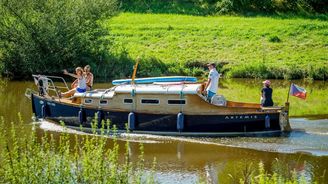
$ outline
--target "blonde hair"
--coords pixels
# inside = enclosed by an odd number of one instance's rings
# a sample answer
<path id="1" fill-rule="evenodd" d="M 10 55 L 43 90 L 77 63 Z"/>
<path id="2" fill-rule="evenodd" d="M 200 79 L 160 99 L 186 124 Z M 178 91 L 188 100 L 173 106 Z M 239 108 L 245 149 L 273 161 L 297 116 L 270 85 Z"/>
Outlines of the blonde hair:
<path id="1" fill-rule="evenodd" d="M 82 76 L 84 71 L 82 68 L 83 67 L 77 67 L 75 70 L 78 75 L 78 71 L 82 72 L 81 73 Z"/>

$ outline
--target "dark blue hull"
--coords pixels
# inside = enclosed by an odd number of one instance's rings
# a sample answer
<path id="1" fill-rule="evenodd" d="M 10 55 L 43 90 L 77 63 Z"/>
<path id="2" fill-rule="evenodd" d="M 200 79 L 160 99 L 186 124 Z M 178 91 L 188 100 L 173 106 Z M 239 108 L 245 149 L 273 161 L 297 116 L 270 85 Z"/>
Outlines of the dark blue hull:
<path id="1" fill-rule="evenodd" d="M 157 114 L 135 113 L 135 131 L 164 132 L 182 132 L 201 133 L 226 133 L 230 134 L 231 133 L 242 134 L 258 132 L 262 134 L 266 132 L 280 132 L 281 128 L 279 122 L 279 113 L 263 114 L 219 115 L 184 115 L 183 125 L 184 125 L 182 130 L 178 131 L 177 126 L 177 114 Z M 111 120 L 111 125 L 115 125 L 120 130 L 125 130 L 128 120 L 129 112 L 108 111 L 69 105 L 45 98 L 34 95 L 32 95 L 32 105 L 33 111 L 36 117 L 49 119 L 57 122 L 62 121 L 67 125 L 80 127 L 81 123 L 83 126 L 90 127 L 92 121 L 95 117 L 95 115 L 98 111 L 100 120 Z"/>

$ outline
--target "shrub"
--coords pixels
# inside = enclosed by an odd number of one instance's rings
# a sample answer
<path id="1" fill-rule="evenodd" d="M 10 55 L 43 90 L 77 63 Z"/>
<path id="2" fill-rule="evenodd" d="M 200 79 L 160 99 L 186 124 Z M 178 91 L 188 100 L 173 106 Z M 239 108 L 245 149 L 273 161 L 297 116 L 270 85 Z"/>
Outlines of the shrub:
<path id="1" fill-rule="evenodd" d="M 20 78 L 28 76 L 33 72 L 52 73 L 61 73 L 62 68 L 71 68 L 77 66 L 94 63 L 101 64 L 99 59 L 103 52 L 107 52 L 108 47 L 110 43 L 102 37 L 108 35 L 108 31 L 99 24 L 100 20 L 106 19 L 115 15 L 117 11 L 117 4 L 116 0 L 94 0 L 90 1 L 82 0 L 68 0 L 64 1 L 50 0 L 43 1 L 31 0 L 27 2 L 16 0 L 0 0 L 0 13 L 2 18 L 0 20 L 0 46 L 2 54 L 0 61 L 3 65 L 1 73 L 4 75 L 15 78 Z"/>
<path id="2" fill-rule="evenodd" d="M 269 42 L 273 42 L 276 43 L 281 42 L 281 39 L 277 36 L 270 36 L 269 41 Z"/>
<path id="3" fill-rule="evenodd" d="M 138 70 L 137 75 L 138 77 L 142 77 L 157 76 L 166 75 L 168 69 L 166 64 L 159 60 L 155 58 L 148 58 L 144 59 L 141 59 L 139 65 L 141 65 Z"/>

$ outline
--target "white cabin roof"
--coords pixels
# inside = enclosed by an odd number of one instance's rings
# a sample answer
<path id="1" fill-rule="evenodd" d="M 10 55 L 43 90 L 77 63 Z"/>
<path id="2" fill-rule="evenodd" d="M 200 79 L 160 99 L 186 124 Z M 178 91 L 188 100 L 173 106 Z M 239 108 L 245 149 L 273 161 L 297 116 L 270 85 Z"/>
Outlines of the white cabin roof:
<path id="1" fill-rule="evenodd" d="M 157 83 L 155 84 L 141 84 L 133 85 L 129 84 L 116 86 L 108 90 L 96 90 L 83 93 L 75 93 L 73 97 L 105 98 L 112 98 L 115 94 L 116 93 L 132 93 L 133 89 L 135 94 L 189 94 L 197 94 L 197 92 L 201 84 L 194 84 L 196 83 L 191 84 L 171 83 Z"/>
<path id="2" fill-rule="evenodd" d="M 144 84 L 132 85 L 130 84 L 117 86 L 115 89 L 116 94 L 117 93 L 131 93 L 134 89 L 136 94 L 186 94 L 197 94 L 197 92 L 201 84 L 183 84 L 169 83 L 165 83 L 161 84 L 157 83 L 158 84 Z"/>

